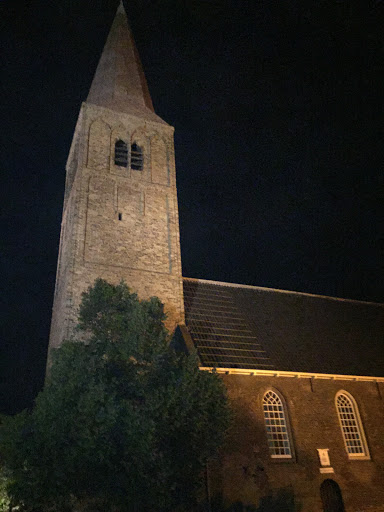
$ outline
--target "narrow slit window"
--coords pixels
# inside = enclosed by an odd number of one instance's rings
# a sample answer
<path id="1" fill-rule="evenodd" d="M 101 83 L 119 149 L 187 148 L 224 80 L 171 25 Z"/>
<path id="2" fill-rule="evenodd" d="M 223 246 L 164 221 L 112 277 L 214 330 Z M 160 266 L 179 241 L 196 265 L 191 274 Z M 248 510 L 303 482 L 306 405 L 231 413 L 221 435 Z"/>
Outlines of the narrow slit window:
<path id="1" fill-rule="evenodd" d="M 131 169 L 134 170 L 142 171 L 143 169 L 143 161 L 144 161 L 142 148 L 135 142 L 131 145 Z"/>
<path id="2" fill-rule="evenodd" d="M 269 450 L 271 458 L 292 458 L 292 452 L 286 412 L 281 398 L 274 391 L 270 390 L 265 393 L 263 400 L 263 405 L 265 428 L 266 428 Z"/>
<path id="3" fill-rule="evenodd" d="M 115 142 L 115 165 L 123 167 L 127 167 L 128 163 L 128 149 L 127 144 L 121 139 Z"/>
<path id="4" fill-rule="evenodd" d="M 118 220 L 121 221 L 122 219 L 122 214 L 120 211 L 118 214 Z"/>
<path id="5" fill-rule="evenodd" d="M 349 458 L 354 458 L 369 457 L 368 448 L 366 442 L 363 428 L 357 406 L 353 398 L 345 392 L 339 392 L 336 396 L 336 405 L 345 446 Z"/>

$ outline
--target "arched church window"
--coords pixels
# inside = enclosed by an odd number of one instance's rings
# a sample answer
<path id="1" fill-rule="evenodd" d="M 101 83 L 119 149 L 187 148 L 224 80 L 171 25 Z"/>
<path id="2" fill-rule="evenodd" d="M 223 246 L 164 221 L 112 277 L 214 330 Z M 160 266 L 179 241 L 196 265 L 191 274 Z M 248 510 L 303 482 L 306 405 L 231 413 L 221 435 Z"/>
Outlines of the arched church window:
<path id="1" fill-rule="evenodd" d="M 127 167 L 128 163 L 128 149 L 127 144 L 122 140 L 120 139 L 115 142 L 115 165 L 123 167 Z"/>
<path id="2" fill-rule="evenodd" d="M 281 397 L 274 391 L 269 390 L 264 394 L 263 401 L 264 419 L 267 435 L 269 450 L 271 458 L 292 458 L 292 447 L 286 411 Z"/>
<path id="3" fill-rule="evenodd" d="M 143 151 L 141 147 L 135 142 L 131 144 L 131 169 L 140 171 L 143 170 L 143 161 L 144 163 Z"/>
<path id="4" fill-rule="evenodd" d="M 353 397 L 345 391 L 339 391 L 336 395 L 336 406 L 339 418 L 342 433 L 347 453 L 350 459 L 363 457 L 368 458 L 369 454 L 364 432 L 357 405 Z"/>

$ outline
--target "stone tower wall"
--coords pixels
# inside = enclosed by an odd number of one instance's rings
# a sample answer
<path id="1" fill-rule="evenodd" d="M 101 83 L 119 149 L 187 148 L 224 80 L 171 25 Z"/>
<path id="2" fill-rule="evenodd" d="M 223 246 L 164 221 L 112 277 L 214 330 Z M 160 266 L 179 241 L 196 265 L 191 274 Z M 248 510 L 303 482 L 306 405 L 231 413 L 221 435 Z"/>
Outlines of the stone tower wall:
<path id="1" fill-rule="evenodd" d="M 163 123 L 145 120 L 141 117 L 117 112 L 90 104 L 83 104 L 68 163 L 65 198 L 51 332 L 50 347 L 56 347 L 73 333 L 82 292 L 86 290 L 99 276 L 114 284 L 123 279 L 142 298 L 157 296 L 164 302 L 167 315 L 167 327 L 172 331 L 176 324 L 183 321 L 183 305 L 178 212 L 173 141 L 173 128 Z M 131 142 L 135 141 L 144 149 L 144 169 L 140 171 L 114 165 L 114 145 L 118 139 L 124 140 L 130 149 Z"/>

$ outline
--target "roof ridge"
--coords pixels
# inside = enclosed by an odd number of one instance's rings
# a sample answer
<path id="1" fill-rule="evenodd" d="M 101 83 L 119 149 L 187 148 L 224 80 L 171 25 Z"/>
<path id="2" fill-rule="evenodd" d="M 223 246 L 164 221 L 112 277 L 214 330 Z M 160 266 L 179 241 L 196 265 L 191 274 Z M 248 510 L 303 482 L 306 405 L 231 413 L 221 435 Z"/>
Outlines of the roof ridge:
<path id="1" fill-rule="evenodd" d="M 319 298 L 336 301 L 343 302 L 350 302 L 354 303 L 372 305 L 384 307 L 384 303 L 369 301 L 365 301 L 353 299 L 335 297 L 324 295 L 297 291 L 278 289 L 252 285 L 248 285 L 237 283 L 222 282 L 216 281 L 197 278 L 191 278 L 182 276 L 182 280 L 189 281 L 199 282 L 227 287 L 242 288 L 260 290 L 271 292 L 275 292 L 287 294 L 305 296 Z"/>

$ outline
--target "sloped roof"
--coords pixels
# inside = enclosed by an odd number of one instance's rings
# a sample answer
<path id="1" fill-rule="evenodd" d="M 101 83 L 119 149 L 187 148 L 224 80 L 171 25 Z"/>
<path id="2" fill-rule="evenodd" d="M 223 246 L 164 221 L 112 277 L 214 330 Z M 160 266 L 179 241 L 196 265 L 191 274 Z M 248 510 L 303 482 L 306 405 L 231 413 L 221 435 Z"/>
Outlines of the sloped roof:
<path id="1" fill-rule="evenodd" d="M 202 366 L 222 368 L 238 368 L 369 376 L 384 377 L 384 304 L 369 303 L 286 291 L 184 278 L 184 295 L 186 324 L 200 358 Z"/>
<path id="2" fill-rule="evenodd" d="M 141 63 L 122 2 L 120 3 L 95 73 L 88 96 L 87 102 L 119 112 L 128 113 L 151 121 L 167 124 L 155 114 L 152 102 Z"/>

